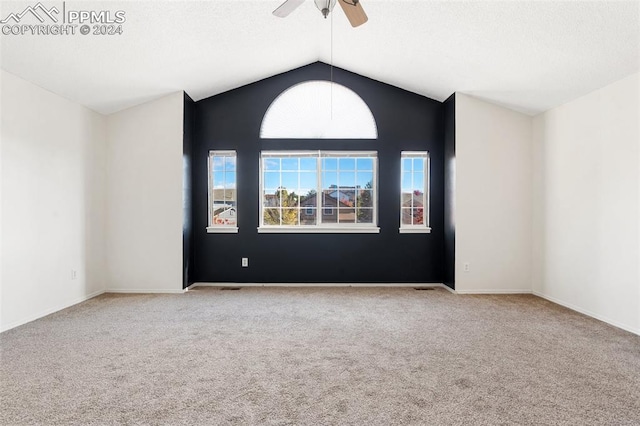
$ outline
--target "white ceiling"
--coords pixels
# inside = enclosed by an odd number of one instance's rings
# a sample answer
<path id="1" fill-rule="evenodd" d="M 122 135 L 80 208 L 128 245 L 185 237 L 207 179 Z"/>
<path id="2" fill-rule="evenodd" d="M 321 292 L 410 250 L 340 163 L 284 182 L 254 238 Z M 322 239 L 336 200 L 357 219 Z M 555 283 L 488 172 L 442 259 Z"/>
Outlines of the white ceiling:
<path id="1" fill-rule="evenodd" d="M 352 29 L 338 6 L 333 15 L 333 64 L 339 67 L 442 101 L 455 91 L 469 94 L 531 114 L 549 109 L 638 71 L 640 67 L 640 1 L 435 1 L 361 0 L 370 21 L 357 29 Z M 282 0 L 134 1 L 66 1 L 67 9 L 126 11 L 122 36 L 1 36 L 1 68 L 62 96 L 105 114 L 114 112 L 178 90 L 185 90 L 195 101 L 316 61 L 331 62 L 331 17 L 325 21 L 311 0 L 307 1 L 285 20 L 270 15 Z M 0 19 L 37 2 L 1 2 Z M 47 7 L 63 3 L 45 1 Z"/>

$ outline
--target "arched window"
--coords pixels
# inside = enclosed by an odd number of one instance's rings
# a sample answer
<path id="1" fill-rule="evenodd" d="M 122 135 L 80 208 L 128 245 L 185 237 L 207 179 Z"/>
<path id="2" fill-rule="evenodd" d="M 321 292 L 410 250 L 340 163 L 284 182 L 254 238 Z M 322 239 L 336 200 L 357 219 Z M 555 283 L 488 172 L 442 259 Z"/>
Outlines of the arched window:
<path id="1" fill-rule="evenodd" d="M 352 90 L 339 84 L 326 81 L 309 81 L 292 86 L 283 92 L 275 99 L 266 112 L 261 125 L 260 138 L 268 139 L 377 139 L 378 134 L 375 120 L 371 111 L 365 102 Z"/>

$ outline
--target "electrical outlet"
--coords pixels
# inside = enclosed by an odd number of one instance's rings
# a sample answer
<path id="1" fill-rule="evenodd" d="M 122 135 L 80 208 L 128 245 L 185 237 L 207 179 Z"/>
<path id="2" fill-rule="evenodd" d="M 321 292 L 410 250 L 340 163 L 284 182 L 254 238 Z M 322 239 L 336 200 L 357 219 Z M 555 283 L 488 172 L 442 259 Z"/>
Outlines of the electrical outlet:
<path id="1" fill-rule="evenodd" d="M 77 278 L 77 271 L 73 269 L 71 271 L 71 280 L 76 280 Z"/>
<path id="2" fill-rule="evenodd" d="M 249 266 L 248 259 L 249 258 L 242 258 L 242 267 L 247 267 Z"/>
<path id="3" fill-rule="evenodd" d="M 466 262 L 463 264 L 463 268 L 464 272 L 470 272 L 470 263 Z"/>

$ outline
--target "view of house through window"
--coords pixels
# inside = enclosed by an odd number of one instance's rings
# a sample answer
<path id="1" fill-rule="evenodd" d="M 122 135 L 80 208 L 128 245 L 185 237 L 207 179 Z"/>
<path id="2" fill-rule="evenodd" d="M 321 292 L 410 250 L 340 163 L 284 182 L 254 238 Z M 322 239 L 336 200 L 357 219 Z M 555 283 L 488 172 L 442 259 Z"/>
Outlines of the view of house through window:
<path id="1" fill-rule="evenodd" d="M 237 232 L 236 157 L 236 151 L 210 151 L 209 156 L 209 224 L 207 228 L 209 232 Z"/>
<path id="2" fill-rule="evenodd" d="M 376 197 L 377 153 L 369 151 L 346 152 L 306 151 L 299 152 L 281 151 L 262 151 L 261 156 L 261 227 L 336 228 L 374 228 L 377 222 Z"/>
<path id="3" fill-rule="evenodd" d="M 412 152 L 402 151 L 401 156 L 401 199 L 400 232 L 427 232 L 430 230 L 429 225 L 429 207 L 428 203 L 429 199 L 428 195 L 429 179 L 429 156 L 428 152 Z"/>

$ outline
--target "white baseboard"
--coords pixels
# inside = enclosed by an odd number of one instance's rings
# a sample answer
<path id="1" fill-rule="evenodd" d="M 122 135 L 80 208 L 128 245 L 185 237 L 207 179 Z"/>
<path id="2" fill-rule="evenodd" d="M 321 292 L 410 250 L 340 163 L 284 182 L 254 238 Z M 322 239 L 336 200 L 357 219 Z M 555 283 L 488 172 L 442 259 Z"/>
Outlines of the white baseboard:
<path id="1" fill-rule="evenodd" d="M 456 290 L 451 288 L 445 284 L 439 284 L 439 287 L 441 287 L 447 290 L 451 293 L 453 294 L 457 294 Z"/>
<path id="2" fill-rule="evenodd" d="M 124 289 L 108 289 L 103 292 L 106 293 L 131 294 L 181 294 L 186 291 L 183 289 Z"/>
<path id="3" fill-rule="evenodd" d="M 480 289 L 460 290 L 456 289 L 456 294 L 466 295 L 477 294 L 487 294 L 485 295 L 494 294 L 532 294 L 531 290 L 506 289 Z"/>
<path id="4" fill-rule="evenodd" d="M 562 306 L 593 318 L 611 325 L 640 336 L 640 329 L 635 328 L 618 322 L 604 316 L 597 314 L 585 309 L 579 307 L 570 303 L 565 302 L 556 298 L 549 296 L 537 291 L 533 291 L 532 293 L 537 296 Z"/>
<path id="5" fill-rule="evenodd" d="M 50 308 L 35 315 L 30 316 L 14 322 L 4 325 L 4 323 L 0 329 L 0 333 L 1 333 L 25 324 L 62 310 L 83 302 L 98 296 L 104 293 L 106 291 L 100 290 L 85 296 L 78 298 L 72 300 L 59 306 L 52 308 Z"/>

